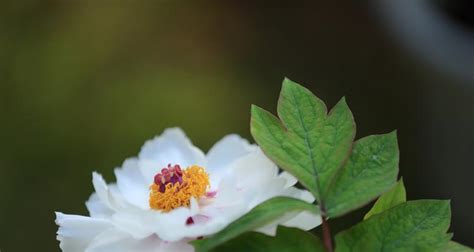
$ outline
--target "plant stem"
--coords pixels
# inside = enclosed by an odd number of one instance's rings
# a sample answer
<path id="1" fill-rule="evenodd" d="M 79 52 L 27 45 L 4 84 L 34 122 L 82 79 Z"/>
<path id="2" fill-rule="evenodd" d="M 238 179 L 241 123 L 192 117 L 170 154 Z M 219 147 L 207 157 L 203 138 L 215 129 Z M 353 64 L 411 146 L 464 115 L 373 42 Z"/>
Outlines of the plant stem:
<path id="1" fill-rule="evenodd" d="M 327 221 L 325 216 L 322 216 L 322 220 L 323 238 L 324 245 L 325 247 L 327 252 L 333 252 L 333 247 L 331 235 L 329 225 Z"/>

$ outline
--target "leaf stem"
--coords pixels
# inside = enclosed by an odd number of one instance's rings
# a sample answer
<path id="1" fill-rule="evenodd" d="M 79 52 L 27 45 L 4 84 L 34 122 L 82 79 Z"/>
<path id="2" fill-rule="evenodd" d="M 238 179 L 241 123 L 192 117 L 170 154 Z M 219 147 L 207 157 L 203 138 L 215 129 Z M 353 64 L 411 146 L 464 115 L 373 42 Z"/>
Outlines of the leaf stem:
<path id="1" fill-rule="evenodd" d="M 323 238 L 324 245 L 325 247 L 327 252 L 333 252 L 333 246 L 332 241 L 329 224 L 328 223 L 325 216 L 322 216 L 322 220 Z"/>

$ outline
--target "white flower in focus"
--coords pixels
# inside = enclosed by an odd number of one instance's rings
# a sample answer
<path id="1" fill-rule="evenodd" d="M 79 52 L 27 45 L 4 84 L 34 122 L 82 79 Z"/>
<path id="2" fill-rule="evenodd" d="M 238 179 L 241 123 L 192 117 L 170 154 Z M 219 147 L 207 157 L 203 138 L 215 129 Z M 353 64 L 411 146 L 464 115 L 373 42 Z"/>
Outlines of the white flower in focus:
<path id="1" fill-rule="evenodd" d="M 177 128 L 168 129 L 161 135 L 145 143 L 138 157 L 127 159 L 120 168 L 115 169 L 116 183 L 107 184 L 100 174 L 93 172 L 93 184 L 95 191 L 86 203 L 90 216 L 69 215 L 57 212 L 56 222 L 59 226 L 57 238 L 63 251 L 115 251 L 193 251 L 193 247 L 186 242 L 199 239 L 218 232 L 262 202 L 276 196 L 287 196 L 313 202 L 314 198 L 309 192 L 295 188 L 296 179 L 287 172 L 278 173 L 278 167 L 268 159 L 256 145 L 252 145 L 237 135 L 230 135 L 217 142 L 206 155 L 191 143 L 182 130 Z M 275 236 L 277 224 L 309 230 L 320 224 L 320 217 L 307 212 L 294 212 L 275 222 L 256 231 Z"/>

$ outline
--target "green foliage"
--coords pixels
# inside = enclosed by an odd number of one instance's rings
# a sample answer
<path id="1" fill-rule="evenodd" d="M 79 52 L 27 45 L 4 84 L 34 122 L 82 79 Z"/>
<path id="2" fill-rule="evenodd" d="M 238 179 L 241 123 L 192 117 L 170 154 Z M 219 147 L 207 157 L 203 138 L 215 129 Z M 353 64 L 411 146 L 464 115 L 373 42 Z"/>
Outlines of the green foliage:
<path id="1" fill-rule="evenodd" d="M 279 166 L 295 175 L 301 183 L 313 193 L 319 202 L 323 201 L 330 182 L 349 155 L 351 146 L 355 135 L 355 125 L 352 114 L 343 98 L 328 114 L 324 103 L 305 88 L 285 78 L 278 104 L 278 112 L 281 122 L 275 117 L 266 111 L 256 106 L 252 106 L 251 132 L 256 141 L 270 158 L 274 160 Z"/>
<path id="2" fill-rule="evenodd" d="M 474 250 L 466 246 L 465 246 L 453 241 L 449 241 L 451 242 L 448 242 L 446 249 L 445 247 L 445 252 L 473 252 Z"/>
<path id="3" fill-rule="evenodd" d="M 471 249 L 450 241 L 452 235 L 447 233 L 450 222 L 450 208 L 449 201 L 435 200 L 422 200 L 406 202 L 406 193 L 402 178 L 396 183 L 398 171 L 399 153 L 396 132 L 364 137 L 354 142 L 355 132 L 355 123 L 351 112 L 343 97 L 328 114 L 324 103 L 307 89 L 290 80 L 284 79 L 277 110 L 279 118 L 259 107 L 253 105 L 251 111 L 251 133 L 266 155 L 282 168 L 295 176 L 315 197 L 319 207 L 299 200 L 281 197 L 268 200 L 255 208 L 220 232 L 206 239 L 192 242 L 197 251 L 217 250 L 222 251 L 324 251 L 322 243 L 311 234 L 300 230 L 279 227 L 277 236 L 272 238 L 259 233 L 244 233 L 255 230 L 281 217 L 288 211 L 309 210 L 316 214 L 321 214 L 323 220 L 338 217 L 364 205 L 379 197 L 362 222 L 336 235 L 336 251 L 472 251 Z M 326 225 L 323 231 L 326 249 L 330 250 L 331 238 Z"/>
<path id="4" fill-rule="evenodd" d="M 334 217 L 341 215 L 366 204 L 388 190 L 394 185 L 398 171 L 398 162 L 399 158 L 397 141 L 395 132 L 382 135 L 374 135 L 363 138 L 355 142 L 351 156 L 339 175 L 335 180 L 326 200 L 325 204 L 328 217 Z"/>
<path id="5" fill-rule="evenodd" d="M 378 214 L 395 206 L 401 203 L 406 202 L 406 191 L 404 186 L 403 179 L 400 179 L 398 182 L 392 189 L 385 193 L 381 196 L 379 198 L 369 212 L 364 216 L 364 220 L 367 219 L 373 215 Z"/>
<path id="6" fill-rule="evenodd" d="M 192 243 L 197 251 L 207 251 L 214 248 L 219 245 L 232 239 L 247 231 L 252 231 L 267 224 L 289 212 L 298 211 L 309 211 L 319 215 L 319 210 L 313 205 L 297 199 L 285 197 L 276 197 L 262 203 L 253 209 L 248 213 L 237 220 L 218 233 L 206 239 L 193 241 Z"/>
<path id="7" fill-rule="evenodd" d="M 344 252 L 345 251 L 441 251 L 447 244 L 452 235 L 446 233 L 449 227 L 450 221 L 450 210 L 449 201 L 433 200 L 418 200 L 400 204 L 382 213 L 375 215 L 351 228 L 336 235 L 336 251 Z"/>
<path id="8" fill-rule="evenodd" d="M 293 228 L 289 228 L 280 226 L 277 231 L 276 237 L 270 237 L 260 233 L 252 232 L 245 233 L 236 238 L 231 240 L 228 242 L 210 251 L 243 251 L 266 252 L 272 251 L 289 252 L 311 251 L 316 252 L 321 252 L 325 251 L 323 246 L 319 238 L 308 232 Z"/>
<path id="9" fill-rule="evenodd" d="M 337 103 L 333 109 L 327 114 L 326 105 L 318 98 L 305 88 L 285 78 L 278 105 L 278 114 L 281 121 L 270 113 L 256 106 L 252 106 L 251 133 L 266 154 L 281 167 L 294 175 L 309 190 L 314 194 L 323 211 L 324 216 L 336 217 L 362 206 L 389 189 L 394 185 L 398 171 L 398 148 L 395 133 L 367 137 L 359 140 L 353 144 L 355 133 L 355 125 L 352 114 L 344 99 Z"/>

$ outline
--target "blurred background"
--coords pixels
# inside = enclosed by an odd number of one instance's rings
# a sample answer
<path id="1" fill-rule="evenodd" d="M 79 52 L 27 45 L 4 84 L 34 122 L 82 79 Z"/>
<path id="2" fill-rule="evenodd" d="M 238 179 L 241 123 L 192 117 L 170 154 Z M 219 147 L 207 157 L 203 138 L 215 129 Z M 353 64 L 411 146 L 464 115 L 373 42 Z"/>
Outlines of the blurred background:
<path id="1" fill-rule="evenodd" d="M 473 196 L 474 100 L 474 8 L 471 0 L 369 1 L 296 1 L 291 4 L 263 4 L 245 5 L 230 1 L 203 2 L 169 1 L 48 1 L 2 1 L 0 10 L 0 250 L 5 251 L 58 251 L 54 211 L 58 210 L 66 213 L 87 214 L 84 203 L 92 192 L 91 171 L 103 173 L 109 182 L 114 181 L 113 168 L 119 166 L 125 158 L 136 155 L 143 142 L 171 126 L 181 126 L 197 146 L 205 150 L 225 134 L 237 133 L 249 139 L 249 110 L 252 103 L 275 112 L 281 81 L 286 76 L 307 86 L 331 106 L 345 95 L 357 121 L 358 137 L 398 129 L 401 157 L 400 172 L 407 186 L 409 199 L 431 198 L 451 200 L 453 216 L 451 229 L 456 240 L 473 247 L 474 205 Z M 361 218 L 366 208 L 332 222 L 334 232 L 347 227 Z"/>

